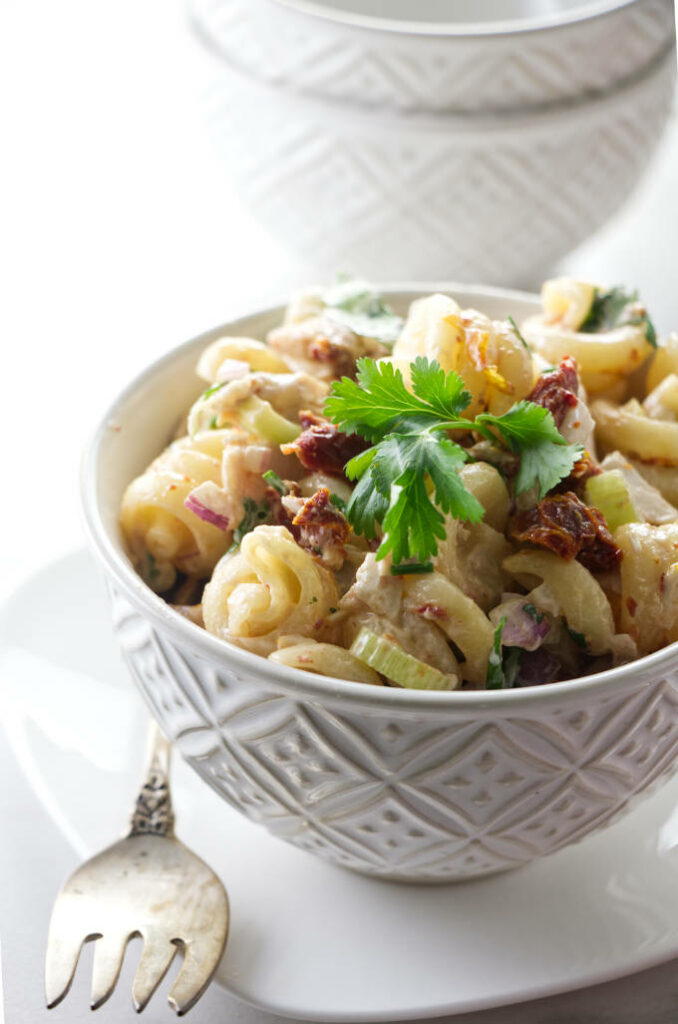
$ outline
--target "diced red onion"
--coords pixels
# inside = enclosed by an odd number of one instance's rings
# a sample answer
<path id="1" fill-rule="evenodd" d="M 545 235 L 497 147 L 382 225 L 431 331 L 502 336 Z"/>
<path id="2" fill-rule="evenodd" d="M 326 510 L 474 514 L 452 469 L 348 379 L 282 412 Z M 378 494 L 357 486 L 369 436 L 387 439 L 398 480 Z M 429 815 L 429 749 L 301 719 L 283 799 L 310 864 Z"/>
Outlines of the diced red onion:
<path id="1" fill-rule="evenodd" d="M 229 521 L 228 517 L 209 508 L 196 498 L 193 494 L 189 494 L 184 503 L 187 508 L 198 516 L 202 520 L 215 526 L 224 531 L 229 530 Z"/>
<path id="2" fill-rule="evenodd" d="M 517 686 L 526 686 L 541 685 L 553 682 L 557 679 L 562 667 L 560 661 L 545 647 L 541 647 L 537 650 L 524 652 L 521 659 L 517 682 Z"/>
<path id="3" fill-rule="evenodd" d="M 501 641 L 503 646 L 514 647 L 519 647 L 527 651 L 534 651 L 539 647 L 550 631 L 550 623 L 543 614 L 539 622 L 525 610 L 525 600 L 520 598 L 514 598 L 504 602 L 491 611 L 491 620 L 497 625 L 505 616 L 506 620 L 502 633 Z"/>

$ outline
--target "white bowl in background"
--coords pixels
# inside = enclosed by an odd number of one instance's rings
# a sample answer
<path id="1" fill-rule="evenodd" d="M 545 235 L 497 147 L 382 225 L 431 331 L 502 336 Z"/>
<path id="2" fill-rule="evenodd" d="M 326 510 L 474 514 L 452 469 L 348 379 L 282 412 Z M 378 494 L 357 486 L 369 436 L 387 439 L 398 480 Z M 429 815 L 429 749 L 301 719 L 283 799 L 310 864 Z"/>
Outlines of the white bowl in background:
<path id="1" fill-rule="evenodd" d="M 402 0 L 398 5 L 382 0 L 189 0 L 190 18 L 201 36 L 232 65 L 261 79 L 312 94 L 361 106 L 418 111 L 495 111 L 540 107 L 610 90 L 639 74 L 670 47 L 675 31 L 673 0 L 531 0 L 495 0 L 490 6 L 492 20 L 478 18 L 478 4 L 462 0 Z M 390 9 L 390 17 L 378 15 Z"/>
<path id="2" fill-rule="evenodd" d="M 137 577 L 124 550 L 117 520 L 123 489 L 167 443 L 178 417 L 203 388 L 193 369 L 203 347 L 225 331 L 262 338 L 283 316 L 279 306 L 224 325 L 167 354 L 134 380 L 103 417 L 83 464 L 83 501 L 91 543 L 105 571 L 112 599 L 115 629 L 130 671 L 161 727 L 200 776 L 230 804 L 278 836 L 333 863 L 376 876 L 426 882 L 468 878 L 524 865 L 589 835 L 629 809 L 634 799 L 674 772 L 678 763 L 678 643 L 621 668 L 577 680 L 518 690 L 447 693 L 376 687 L 318 676 L 273 663 L 215 638 L 175 612 Z M 464 305 L 478 306 L 491 316 L 523 318 L 538 309 L 537 297 L 486 288 L 434 283 L 387 287 L 384 294 L 401 313 L 415 297 L 437 290 L 448 290 Z"/>
<path id="3" fill-rule="evenodd" d="M 439 276 L 441 268 L 457 279 L 529 287 L 542 280 L 548 269 L 588 237 L 619 209 L 645 171 L 667 120 L 674 93 L 676 58 L 673 50 L 654 63 L 640 78 L 604 97 L 539 112 L 496 115 L 409 114 L 359 109 L 260 82 L 214 59 L 206 103 L 209 128 L 221 157 L 223 172 L 243 202 L 272 234 L 312 265 L 329 274 L 345 268 L 375 278 L 415 276 L 425 279 Z"/>

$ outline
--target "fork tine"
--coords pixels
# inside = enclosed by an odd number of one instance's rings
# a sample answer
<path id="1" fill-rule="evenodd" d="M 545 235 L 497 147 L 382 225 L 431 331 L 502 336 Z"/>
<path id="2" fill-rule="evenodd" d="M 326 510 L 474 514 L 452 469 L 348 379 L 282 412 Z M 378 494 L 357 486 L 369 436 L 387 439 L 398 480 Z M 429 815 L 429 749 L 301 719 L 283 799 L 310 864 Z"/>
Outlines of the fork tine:
<path id="1" fill-rule="evenodd" d="M 66 995 L 71 985 L 84 941 L 82 934 L 76 935 L 67 929 L 59 930 L 55 912 L 51 924 L 46 953 L 45 970 L 45 989 L 46 1005 L 49 1010 L 59 1004 Z"/>
<path id="2" fill-rule="evenodd" d="M 91 995 L 91 1010 L 97 1009 L 109 998 L 116 984 L 122 965 L 128 936 L 113 933 L 104 935 L 96 941 L 94 949 L 93 977 Z"/>
<path id="3" fill-rule="evenodd" d="M 200 997 L 207 987 L 219 963 L 223 950 L 223 944 L 215 943 L 209 935 L 202 939 L 181 943 L 185 950 L 183 964 L 168 996 L 169 1005 L 180 1016 L 187 1012 Z"/>
<path id="4" fill-rule="evenodd" d="M 144 938 L 144 946 L 133 983 L 132 997 L 135 1010 L 140 1013 L 145 1007 L 166 973 L 177 951 L 177 947 L 167 940 L 166 936 L 156 933 L 147 933 Z"/>

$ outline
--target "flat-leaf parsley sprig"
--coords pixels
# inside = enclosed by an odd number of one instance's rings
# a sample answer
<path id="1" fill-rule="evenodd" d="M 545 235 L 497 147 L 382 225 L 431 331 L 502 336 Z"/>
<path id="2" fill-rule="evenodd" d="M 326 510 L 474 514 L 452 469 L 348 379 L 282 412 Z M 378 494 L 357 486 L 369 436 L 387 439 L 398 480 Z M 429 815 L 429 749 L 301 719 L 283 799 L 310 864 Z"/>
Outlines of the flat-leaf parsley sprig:
<path id="1" fill-rule="evenodd" d="M 521 458 L 515 485 L 516 495 L 538 485 L 540 498 L 568 474 L 583 451 L 580 445 L 566 443 L 547 408 L 522 400 L 501 416 L 484 413 L 469 421 L 461 415 L 472 399 L 460 375 L 453 371 L 445 373 L 438 363 L 419 356 L 411 365 L 411 392 L 405 385 L 401 372 L 388 362 L 365 358 L 358 361 L 357 382 L 346 377 L 334 382 L 325 404 L 325 414 L 346 433 L 356 433 L 372 442 L 372 447 L 349 461 L 344 469 L 349 479 L 358 481 L 345 512 L 354 529 L 371 540 L 380 526 L 383 536 L 376 557 L 380 559 L 391 553 L 394 566 L 412 557 L 423 561 L 436 553 L 439 541 L 445 538 L 444 513 L 473 524 L 483 519 L 483 506 L 466 488 L 458 472 L 470 456 L 464 448 L 450 438 L 448 431 L 474 431 L 494 443 L 503 443 Z"/>

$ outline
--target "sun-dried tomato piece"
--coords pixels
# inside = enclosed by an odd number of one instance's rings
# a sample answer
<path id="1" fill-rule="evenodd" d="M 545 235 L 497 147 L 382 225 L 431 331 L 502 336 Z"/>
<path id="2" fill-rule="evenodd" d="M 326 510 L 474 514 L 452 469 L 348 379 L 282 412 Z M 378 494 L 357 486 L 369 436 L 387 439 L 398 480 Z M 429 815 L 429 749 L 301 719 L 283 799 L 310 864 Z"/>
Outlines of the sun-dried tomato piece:
<path id="1" fill-rule="evenodd" d="M 603 472 L 597 463 L 586 449 L 574 465 L 569 475 L 558 483 L 553 490 L 560 493 L 565 493 L 569 491 L 574 491 L 581 486 L 591 477 L 599 475 Z"/>
<path id="2" fill-rule="evenodd" d="M 348 435 L 340 431 L 331 423 L 305 411 L 299 414 L 303 431 L 292 443 L 281 446 L 281 450 L 286 454 L 296 454 L 303 466 L 310 470 L 330 473 L 343 476 L 344 467 L 349 460 L 369 447 L 369 443 L 356 434 Z"/>
<path id="3" fill-rule="evenodd" d="M 269 486 L 265 490 L 264 497 L 270 509 L 270 522 L 274 525 L 286 527 L 298 542 L 298 530 L 293 524 L 294 514 L 283 503 L 281 494 L 276 488 Z M 287 496 L 301 499 L 301 493 L 298 483 L 291 481 L 284 481 L 287 487 Z"/>
<path id="4" fill-rule="evenodd" d="M 319 557 L 324 564 L 331 568 L 340 568 L 346 557 L 344 546 L 349 538 L 351 532 L 349 524 L 343 514 L 331 504 L 329 488 L 321 487 L 306 501 L 293 520 L 293 525 L 299 532 L 298 543 Z"/>
<path id="5" fill-rule="evenodd" d="M 321 487 L 308 499 L 301 498 L 298 483 L 288 483 L 289 493 L 283 497 L 274 487 L 267 488 L 265 498 L 269 505 L 271 523 L 287 527 L 298 545 L 311 553 L 330 569 L 340 569 L 346 557 L 344 546 L 351 534 L 351 529 L 344 515 L 332 505 L 329 488 Z"/>
<path id="6" fill-rule="evenodd" d="M 579 381 L 576 362 L 571 356 L 566 356 L 561 362 L 558 368 L 550 372 L 542 374 L 527 399 L 547 409 L 552 413 L 556 426 L 560 427 L 568 411 L 577 405 Z"/>
<path id="7" fill-rule="evenodd" d="M 355 378 L 356 374 L 356 357 L 346 345 L 338 344 L 330 338 L 321 335 L 314 338 L 310 343 L 308 349 L 309 358 L 327 364 L 331 367 L 333 376 L 339 379 L 344 376 Z"/>
<path id="8" fill-rule="evenodd" d="M 565 560 L 577 559 L 587 568 L 594 572 L 609 570 L 618 564 L 622 557 L 622 552 L 613 539 L 604 517 L 599 511 L 584 504 L 572 491 L 563 494 L 546 497 L 533 508 L 519 512 L 514 519 L 511 529 L 511 537 L 521 543 L 529 543 L 552 551 Z"/>

